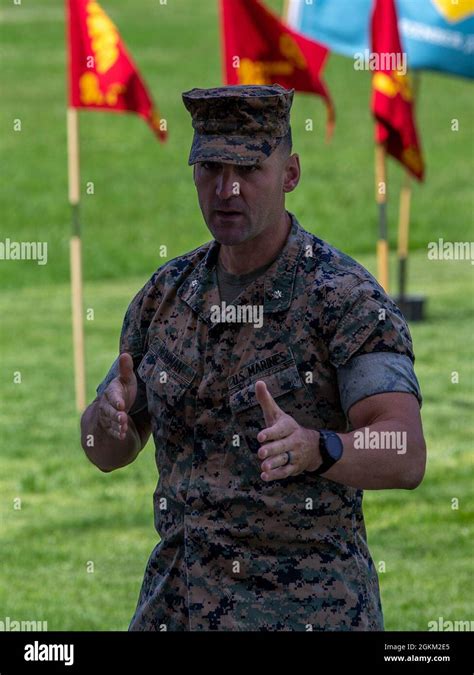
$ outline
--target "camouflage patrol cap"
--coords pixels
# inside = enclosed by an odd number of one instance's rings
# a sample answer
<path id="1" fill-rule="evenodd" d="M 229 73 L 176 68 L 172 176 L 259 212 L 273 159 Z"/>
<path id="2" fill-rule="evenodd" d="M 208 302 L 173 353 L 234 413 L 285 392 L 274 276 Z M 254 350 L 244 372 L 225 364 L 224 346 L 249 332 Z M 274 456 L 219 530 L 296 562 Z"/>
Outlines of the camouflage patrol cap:
<path id="1" fill-rule="evenodd" d="M 212 161 L 245 165 L 253 165 L 264 161 L 277 147 L 289 128 L 291 106 L 295 89 L 288 90 L 277 84 L 271 85 L 239 85 L 205 89 L 195 88 L 182 94 L 184 105 L 191 114 L 194 136 L 188 163 L 190 165 L 203 161 Z"/>

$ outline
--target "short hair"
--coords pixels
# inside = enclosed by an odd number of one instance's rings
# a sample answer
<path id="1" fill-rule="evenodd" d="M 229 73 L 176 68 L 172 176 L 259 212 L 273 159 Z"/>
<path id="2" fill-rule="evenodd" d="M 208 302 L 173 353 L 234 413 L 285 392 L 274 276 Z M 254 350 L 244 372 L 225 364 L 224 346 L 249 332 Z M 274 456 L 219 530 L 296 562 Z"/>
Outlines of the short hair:
<path id="1" fill-rule="evenodd" d="M 280 142 L 279 146 L 278 146 L 283 153 L 286 154 L 290 155 L 292 151 L 292 132 L 291 127 L 290 125 L 287 132 Z"/>

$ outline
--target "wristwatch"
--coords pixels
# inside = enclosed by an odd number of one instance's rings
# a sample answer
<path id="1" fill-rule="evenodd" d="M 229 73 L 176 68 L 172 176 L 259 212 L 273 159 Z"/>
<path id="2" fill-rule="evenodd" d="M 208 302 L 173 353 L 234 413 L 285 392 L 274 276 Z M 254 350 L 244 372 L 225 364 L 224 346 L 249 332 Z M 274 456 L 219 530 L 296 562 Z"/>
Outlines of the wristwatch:
<path id="1" fill-rule="evenodd" d="M 331 431 L 319 430 L 319 448 L 322 459 L 322 464 L 313 472 L 317 475 L 323 474 L 331 468 L 336 462 L 340 460 L 343 454 L 343 444 L 341 438 L 336 433 Z"/>

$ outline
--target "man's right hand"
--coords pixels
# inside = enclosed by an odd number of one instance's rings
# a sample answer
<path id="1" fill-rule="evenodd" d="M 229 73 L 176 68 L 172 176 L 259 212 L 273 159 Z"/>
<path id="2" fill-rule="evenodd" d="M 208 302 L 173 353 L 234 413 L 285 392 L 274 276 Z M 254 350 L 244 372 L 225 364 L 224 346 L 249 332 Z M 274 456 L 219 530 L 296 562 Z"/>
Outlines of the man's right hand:
<path id="1" fill-rule="evenodd" d="M 119 355 L 119 376 L 113 379 L 103 393 L 99 400 L 99 415 L 98 420 L 102 428 L 111 436 L 123 441 L 126 437 L 128 428 L 128 412 L 131 408 L 135 400 L 137 393 L 137 380 L 133 368 L 133 361 L 131 355 L 125 352 Z"/>

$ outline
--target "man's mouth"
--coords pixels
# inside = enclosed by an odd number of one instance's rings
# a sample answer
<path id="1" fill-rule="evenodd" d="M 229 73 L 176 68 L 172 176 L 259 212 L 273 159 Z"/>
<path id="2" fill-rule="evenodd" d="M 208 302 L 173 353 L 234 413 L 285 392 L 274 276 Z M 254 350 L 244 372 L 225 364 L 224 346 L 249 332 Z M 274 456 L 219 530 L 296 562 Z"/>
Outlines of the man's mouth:
<path id="1" fill-rule="evenodd" d="M 233 217 L 237 216 L 242 215 L 242 212 L 237 210 L 223 209 L 217 209 L 216 212 L 219 216 L 224 217 Z"/>

